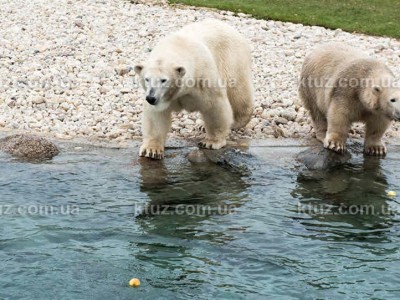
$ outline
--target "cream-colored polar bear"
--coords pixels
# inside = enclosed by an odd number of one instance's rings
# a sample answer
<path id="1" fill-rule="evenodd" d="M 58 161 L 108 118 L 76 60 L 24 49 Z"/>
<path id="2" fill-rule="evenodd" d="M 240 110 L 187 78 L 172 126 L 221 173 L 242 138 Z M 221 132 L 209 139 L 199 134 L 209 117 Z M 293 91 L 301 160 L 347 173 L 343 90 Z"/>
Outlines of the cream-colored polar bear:
<path id="1" fill-rule="evenodd" d="M 212 149 L 218 149 L 226 145 L 226 138 L 231 128 L 240 128 L 247 124 L 253 111 L 253 89 L 251 71 L 251 58 L 250 47 L 246 40 L 233 28 L 217 20 L 208 20 L 191 24 L 184 27 L 179 31 L 164 38 L 152 51 L 146 63 L 135 66 L 134 70 L 140 77 L 141 83 L 146 93 L 146 102 L 144 102 L 143 123 L 143 142 L 139 155 L 159 159 L 163 158 L 165 140 L 171 124 L 171 111 L 186 110 L 190 112 L 199 111 L 202 116 L 206 132 L 205 139 L 198 144 L 202 147 Z"/>
<path id="2" fill-rule="evenodd" d="M 393 120 L 400 120 L 400 90 L 393 82 L 393 73 L 383 63 L 371 58 L 359 51 L 348 46 L 336 43 L 331 43 L 319 47 L 307 56 L 302 68 L 299 92 L 305 106 L 310 112 L 318 140 L 323 142 L 325 147 L 340 153 L 344 153 L 347 137 L 352 123 L 360 121 L 366 123 L 365 154 L 381 156 L 386 154 L 386 148 L 381 139 Z"/>

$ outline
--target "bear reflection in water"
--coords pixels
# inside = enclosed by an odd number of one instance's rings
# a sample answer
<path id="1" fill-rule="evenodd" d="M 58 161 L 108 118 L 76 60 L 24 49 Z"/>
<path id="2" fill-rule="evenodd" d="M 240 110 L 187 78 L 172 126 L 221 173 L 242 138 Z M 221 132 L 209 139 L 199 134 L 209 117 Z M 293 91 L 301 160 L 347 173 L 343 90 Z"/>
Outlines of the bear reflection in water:
<path id="1" fill-rule="evenodd" d="M 365 157 L 362 164 L 350 164 L 327 171 L 308 171 L 300 172 L 297 179 L 296 189 L 292 191 L 292 196 L 300 200 L 296 211 L 304 215 L 298 218 L 307 230 L 314 231 L 320 237 L 330 239 L 333 233 L 334 239 L 348 238 L 358 240 L 362 240 L 368 237 L 383 238 L 388 228 L 392 227 L 393 215 L 389 205 L 386 193 L 388 186 L 387 178 L 381 168 L 381 162 L 380 158 Z"/>
<path id="2" fill-rule="evenodd" d="M 141 191 L 147 194 L 149 201 L 137 214 L 139 222 L 147 232 L 167 234 L 174 226 L 164 226 L 165 222 L 170 223 L 176 223 L 182 230 L 174 230 L 173 236 L 179 232 L 187 238 L 187 234 L 195 236 L 197 225 L 213 216 L 221 216 L 235 213 L 235 209 L 246 203 L 248 196 L 246 191 L 249 186 L 245 181 L 242 175 L 230 172 L 212 163 L 192 164 L 180 156 L 168 159 L 168 164 L 161 160 L 140 159 Z M 223 240 L 225 235 L 221 232 L 217 233 Z M 230 185 L 227 190 L 227 181 Z"/>
<path id="3" fill-rule="evenodd" d="M 156 279 L 152 279 L 152 283 L 167 290 L 174 288 L 170 282 L 177 282 L 185 287 L 191 293 L 200 287 L 198 281 L 191 279 L 193 274 L 197 274 L 202 268 L 211 269 L 225 260 L 226 253 L 221 253 L 212 257 L 205 257 L 204 252 L 209 247 L 223 247 L 228 249 L 238 230 L 246 230 L 238 225 L 235 210 L 246 203 L 248 199 L 247 192 L 248 186 L 243 176 L 228 171 L 212 163 L 191 164 L 185 157 L 180 155 L 164 160 L 151 160 L 143 158 L 139 159 L 141 180 L 139 190 L 148 196 L 147 204 L 136 214 L 136 222 L 141 229 L 142 235 L 131 242 L 131 248 L 140 266 L 143 273 L 157 273 Z M 234 226 L 236 230 L 226 230 Z"/>

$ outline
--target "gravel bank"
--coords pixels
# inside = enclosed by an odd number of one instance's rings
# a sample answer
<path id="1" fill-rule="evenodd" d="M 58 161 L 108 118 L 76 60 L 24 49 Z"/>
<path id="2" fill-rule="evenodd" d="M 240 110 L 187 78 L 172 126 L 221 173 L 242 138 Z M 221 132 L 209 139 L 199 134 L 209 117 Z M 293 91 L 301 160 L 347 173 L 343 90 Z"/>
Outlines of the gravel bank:
<path id="1" fill-rule="evenodd" d="M 235 17 L 232 13 L 197 9 L 140 4 L 147 1 L 135 1 L 131 3 L 121 0 L 22 0 L 18 1 L 0 0 L 0 116 L 0 130 L 10 130 L 42 134 L 64 139 L 86 137 L 123 142 L 140 136 L 143 93 L 137 86 L 132 67 L 135 63 L 143 60 L 161 37 L 188 23 L 207 18 L 221 19 L 234 26 L 247 37 L 253 46 L 255 95 L 256 105 L 254 117 L 245 129 L 232 133 L 231 138 L 244 137 L 260 138 L 277 137 L 291 137 L 297 138 L 309 136 L 312 132 L 308 115 L 298 102 L 297 79 L 305 54 L 317 44 L 326 41 L 342 41 L 357 47 L 386 62 L 396 75 L 400 76 L 400 42 L 393 39 L 352 34 L 341 31 L 272 21 L 254 20 L 243 15 Z M 176 115 L 173 123 L 171 135 L 175 137 L 193 138 L 202 134 L 196 131 L 198 114 L 181 113 Z M 387 135 L 400 137 L 399 125 L 395 124 Z M 355 136 L 363 131 L 363 126 L 357 125 L 352 129 Z"/>

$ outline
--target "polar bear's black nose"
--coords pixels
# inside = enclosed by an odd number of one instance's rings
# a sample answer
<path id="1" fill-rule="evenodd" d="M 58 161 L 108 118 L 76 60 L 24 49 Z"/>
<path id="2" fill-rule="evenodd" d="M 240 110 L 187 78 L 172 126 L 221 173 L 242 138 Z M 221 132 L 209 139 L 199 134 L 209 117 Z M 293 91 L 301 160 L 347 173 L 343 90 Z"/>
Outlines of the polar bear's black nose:
<path id="1" fill-rule="evenodd" d="M 151 95 L 147 96 L 146 95 L 146 100 L 149 104 L 154 105 L 157 99 L 153 96 L 149 96 Z"/>

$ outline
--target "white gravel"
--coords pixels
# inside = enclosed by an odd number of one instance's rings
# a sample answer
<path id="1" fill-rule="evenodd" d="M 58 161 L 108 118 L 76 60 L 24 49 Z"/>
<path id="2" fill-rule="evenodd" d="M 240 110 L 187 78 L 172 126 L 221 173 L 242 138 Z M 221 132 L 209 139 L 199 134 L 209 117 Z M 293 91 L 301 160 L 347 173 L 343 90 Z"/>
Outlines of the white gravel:
<path id="1" fill-rule="evenodd" d="M 64 139 L 86 137 L 123 142 L 140 136 L 143 92 L 138 88 L 132 68 L 135 63 L 143 60 L 161 37 L 178 29 L 188 23 L 207 18 L 221 19 L 234 26 L 247 37 L 253 47 L 255 95 L 256 107 L 253 118 L 245 129 L 232 133 L 231 138 L 246 136 L 254 138 L 281 137 L 306 137 L 312 133 L 308 115 L 298 102 L 297 80 L 305 54 L 317 44 L 327 41 L 341 41 L 360 48 L 386 62 L 396 75 L 400 75 L 400 42 L 394 39 L 353 34 L 341 31 L 281 22 L 257 20 L 243 15 L 235 16 L 229 12 L 219 12 L 203 9 L 182 8 L 147 4 L 154 1 L 133 1 L 137 4 L 122 0 L 0 0 L 0 129 L 36 133 Z M 196 130 L 198 114 L 181 113 L 176 115 L 173 123 L 171 135 L 177 137 L 193 138 L 201 134 Z M 399 125 L 395 123 L 388 135 L 400 137 Z M 363 131 L 363 127 L 358 125 L 352 130 L 356 135 Z"/>

